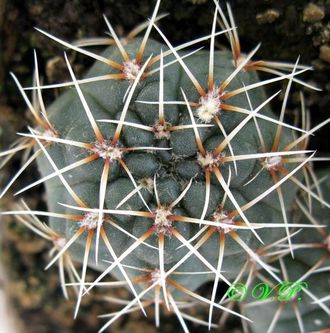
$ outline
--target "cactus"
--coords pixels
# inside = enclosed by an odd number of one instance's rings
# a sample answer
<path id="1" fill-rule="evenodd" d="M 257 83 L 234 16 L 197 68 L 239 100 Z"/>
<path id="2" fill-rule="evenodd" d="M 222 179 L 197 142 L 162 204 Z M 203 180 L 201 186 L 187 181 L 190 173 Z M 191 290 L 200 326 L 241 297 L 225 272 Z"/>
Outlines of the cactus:
<path id="1" fill-rule="evenodd" d="M 288 330 L 295 332 L 302 332 L 321 331 L 328 324 L 327 303 L 330 297 L 323 292 L 329 288 L 328 274 L 329 264 L 329 235 L 321 226 L 329 226 L 329 219 L 327 209 L 313 199 L 313 215 L 309 212 L 306 198 L 298 196 L 296 200 L 296 208 L 292 212 L 294 220 L 299 223 L 306 223 L 310 222 L 318 227 L 313 231 L 300 230 L 293 235 L 295 252 L 295 257 L 287 256 L 286 244 L 278 244 L 273 247 L 274 255 L 271 259 L 275 267 L 279 268 L 287 281 L 298 281 L 296 287 L 288 285 L 282 296 L 280 292 L 271 294 L 276 297 L 261 305 L 251 297 L 242 305 L 242 312 L 254 321 L 261 316 L 265 319 L 257 325 L 251 326 L 253 332 L 264 332 L 268 330 L 274 332 L 282 332 Z M 328 168 L 326 170 L 317 174 L 321 180 L 320 184 L 325 200 L 329 200 L 329 187 Z M 256 278 L 262 283 L 267 280 L 264 276 Z M 264 288 L 263 283 L 259 288 Z M 292 297 L 287 297 L 292 292 Z M 264 292 L 260 289 L 259 293 Z"/>
<path id="2" fill-rule="evenodd" d="M 303 190 L 310 202 L 315 200 L 330 208 L 323 198 L 315 180 L 316 192 L 303 178 L 310 174 L 315 179 L 310 163 L 317 158 L 306 147 L 308 135 L 328 123 L 329 119 L 314 129 L 301 129 L 283 122 L 292 83 L 309 86 L 296 76 L 309 69 L 297 63 L 292 65 L 252 60 L 259 46 L 247 55 L 241 54 L 232 13 L 229 6 L 229 21 L 216 1 L 210 35 L 174 48 L 156 24 L 160 1 L 158 1 L 143 38 L 121 41 L 106 18 L 106 23 L 114 42 L 99 55 L 41 31 L 54 41 L 97 60 L 82 79 L 77 79 L 69 60 L 65 57 L 71 82 L 41 86 L 36 55 L 34 86 L 27 89 L 36 91 L 37 101 L 31 104 L 26 91 L 13 76 L 36 122 L 18 145 L 3 154 L 7 156 L 22 150 L 32 151 L 31 156 L 2 192 L 2 197 L 27 167 L 36 160 L 42 177 L 16 193 L 23 193 L 44 182 L 46 188 L 48 211 L 33 211 L 24 203 L 19 210 L 0 213 L 16 215 L 20 221 L 54 244 L 54 255 L 47 267 L 59 263 L 63 293 L 68 298 L 68 285 L 64 274 L 65 270 L 77 295 L 74 317 L 78 315 L 83 296 L 95 287 L 123 284 L 132 292 L 133 298 L 101 328 L 101 333 L 124 313 L 139 307 L 144 313 L 147 306 L 154 305 L 156 310 L 156 323 L 159 327 L 159 305 L 175 313 L 184 331 L 188 332 L 187 319 L 213 327 L 215 309 L 221 310 L 224 318 L 229 314 L 239 317 L 246 323 L 256 314 L 252 311 L 245 311 L 245 302 L 239 313 L 218 300 L 217 291 L 221 282 L 236 292 L 235 282 L 245 275 L 251 284 L 251 275 L 282 283 L 288 278 L 284 273 L 281 277 L 267 256 L 269 248 L 279 242 L 284 245 L 287 265 L 299 265 L 296 258 L 300 248 L 294 244 L 291 228 L 304 228 L 299 237 L 313 229 L 323 230 L 308 221 L 295 221 L 292 212 L 299 189 Z M 267 98 L 262 86 L 287 80 L 282 105 L 277 116 L 268 105 L 280 92 Z M 202 321 L 186 314 L 181 308 L 193 306 L 196 300 L 209 308 L 208 320 Z M 64 92 L 48 107 L 43 106 L 42 91 L 50 88 L 63 88 Z M 222 34 L 228 35 L 233 51 L 215 51 L 215 39 Z M 190 52 L 185 49 L 208 39 L 211 49 Z M 197 289 L 208 282 L 212 284 L 210 297 L 198 294 Z M 86 281 L 86 273 L 89 267 L 101 273 L 95 281 Z M 257 70 L 266 70 L 275 76 L 260 81 Z M 158 32 L 163 42 L 152 40 L 149 36 L 152 28 Z M 252 331 L 261 332 L 265 329 L 255 320 Z M 73 267 L 73 260 L 82 263 L 81 273 Z M 118 282 L 102 282 L 110 274 L 116 278 Z M 48 217 L 48 225 L 42 224 L 36 216 Z M 320 311 L 330 314 L 327 306 L 322 303 Z M 217 17 L 220 21 L 221 31 L 217 31 Z M 284 263 L 276 257 L 283 272 Z M 290 279 L 298 279 L 300 274 L 293 274 Z M 300 204 L 300 210 L 309 210 Z"/>

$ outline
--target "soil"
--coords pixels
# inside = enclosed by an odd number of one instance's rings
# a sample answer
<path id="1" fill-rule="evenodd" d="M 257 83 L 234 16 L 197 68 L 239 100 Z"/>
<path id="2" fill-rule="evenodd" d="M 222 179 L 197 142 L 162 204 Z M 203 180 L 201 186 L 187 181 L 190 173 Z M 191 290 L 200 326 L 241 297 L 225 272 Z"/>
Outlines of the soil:
<path id="1" fill-rule="evenodd" d="M 33 66 L 33 49 L 37 50 L 41 77 L 47 82 L 58 82 L 64 79 L 67 74 L 62 58 L 63 50 L 59 45 L 50 41 L 32 27 L 37 26 L 66 40 L 73 40 L 85 37 L 105 36 L 106 27 L 102 18 L 103 12 L 122 37 L 151 14 L 154 1 L 78 0 L 40 0 L 12 1 L 0 0 L 0 151 L 16 139 L 15 133 L 24 129 L 29 120 L 24 102 L 8 72 L 13 71 L 23 86 L 31 85 Z M 256 0 L 252 1 L 235 0 L 231 2 L 239 32 L 243 50 L 250 50 L 261 41 L 262 46 L 258 56 L 263 59 L 295 62 L 299 54 L 302 63 L 312 65 L 315 70 L 306 73 L 303 80 L 322 88 L 322 93 L 304 89 L 306 104 L 311 113 L 312 124 L 316 124 L 328 117 L 330 96 L 330 0 L 309 1 L 303 0 L 267 0 Z M 104 293 L 85 298 L 77 321 L 73 321 L 74 297 L 69 301 L 65 301 L 59 288 L 58 273 L 55 268 L 45 272 L 43 268 L 47 262 L 49 245 L 20 225 L 13 223 L 12 218 L 6 218 L 2 224 L 2 259 L 7 271 L 7 280 L 5 288 L 10 296 L 19 318 L 23 321 L 24 332 L 47 333 L 60 333 L 96 332 L 100 325 L 97 315 L 118 310 L 103 300 Z M 160 25 L 170 40 L 176 45 L 198 36 L 209 34 L 212 22 L 213 1 L 166 0 L 162 2 L 160 12 L 167 12 L 172 14 L 161 20 Z M 155 333 L 152 312 L 148 321 L 137 312 L 123 318 L 116 322 L 109 332 L 140 332 Z M 328 135 L 326 128 L 311 139 L 311 148 L 317 148 L 322 156 L 329 154 Z M 19 168 L 20 159 L 14 158 L 1 171 L 0 188 L 5 184 L 13 172 Z M 76 72 L 83 72 L 91 63 L 83 57 L 70 52 Z M 166 315 L 162 320 L 161 332 L 179 331 L 177 320 Z M 298 86 L 295 86 L 288 114 L 291 120 L 299 108 Z M 35 191 L 29 199 L 29 205 L 34 208 L 45 207 L 44 199 L 40 197 L 40 191 Z M 17 183 L 17 188 L 29 182 L 37 176 L 35 168 L 30 168 Z M 1 201 L 1 207 L 7 210 L 14 207 L 14 200 L 11 193 Z M 129 296 L 125 290 L 118 290 L 118 297 Z M 46 101 L 51 101 L 54 93 L 49 93 L 45 95 Z M 201 332 L 201 328 L 192 327 L 191 332 Z M 227 44 L 224 38 L 219 47 L 223 47 Z M 155 32 L 152 38 L 159 39 Z"/>

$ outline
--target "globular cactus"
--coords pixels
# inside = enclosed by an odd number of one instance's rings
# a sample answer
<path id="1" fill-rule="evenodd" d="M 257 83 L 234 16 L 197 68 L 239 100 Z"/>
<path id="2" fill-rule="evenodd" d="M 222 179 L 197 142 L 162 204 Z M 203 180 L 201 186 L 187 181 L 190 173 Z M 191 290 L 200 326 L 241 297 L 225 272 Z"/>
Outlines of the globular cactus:
<path id="1" fill-rule="evenodd" d="M 329 207 L 322 197 L 303 183 L 302 179 L 314 157 L 304 144 L 312 130 L 300 129 L 283 122 L 290 88 L 294 82 L 307 85 L 295 77 L 307 69 L 299 64 L 282 66 L 290 69 L 286 74 L 280 71 L 277 63 L 252 61 L 258 47 L 247 55 L 235 52 L 214 50 L 215 37 L 225 32 L 232 43 L 239 43 L 231 14 L 229 23 L 217 2 L 210 35 L 199 41 L 210 40 L 210 51 L 200 50 L 188 53 L 184 48 L 195 45 L 199 40 L 174 48 L 155 23 L 160 1 L 157 1 L 153 16 L 148 25 L 145 36 L 125 43 L 119 40 L 106 18 L 106 22 L 115 43 L 98 55 L 43 32 L 61 44 L 93 58 L 97 61 L 82 79 L 77 79 L 68 59 L 65 55 L 71 82 L 41 87 L 37 71 L 33 88 L 38 96 L 38 105 L 31 104 L 25 91 L 14 77 L 37 122 L 14 152 L 33 147 L 35 151 L 22 170 L 36 159 L 41 175 L 39 180 L 19 191 L 19 194 L 45 182 L 49 212 L 31 211 L 26 207 L 18 211 L 1 213 L 18 215 L 21 221 L 53 242 L 56 251 L 48 267 L 58 261 L 62 268 L 62 287 L 67 296 L 67 286 L 63 274 L 65 267 L 77 294 L 76 317 L 83 296 L 93 288 L 102 285 L 113 286 L 116 282 L 103 283 L 102 279 L 110 274 L 132 290 L 133 299 L 101 328 L 101 332 L 121 315 L 137 305 L 144 311 L 145 306 L 155 304 L 156 321 L 159 326 L 159 304 L 176 314 L 185 332 L 189 331 L 183 319 L 197 320 L 180 312 L 180 308 L 195 299 L 209 307 L 208 327 L 212 327 L 214 308 L 249 320 L 249 311 L 240 314 L 217 300 L 218 285 L 222 282 L 235 289 L 231 283 L 246 273 L 247 263 L 251 262 L 255 274 L 264 269 L 266 277 L 281 284 L 287 276 L 280 276 L 259 250 L 281 240 L 287 245 L 285 254 L 297 252 L 291 237 L 291 228 L 314 226 L 308 222 L 292 221 L 292 212 L 298 191 L 301 187 L 310 196 Z M 277 116 L 268 105 L 279 93 L 266 97 L 262 86 L 286 79 L 283 103 Z M 46 109 L 43 104 L 42 88 L 63 87 L 67 90 Z M 212 280 L 212 290 L 210 298 L 197 294 L 197 288 Z M 85 281 L 88 266 L 102 273 L 95 281 Z M 256 72 L 260 68 L 267 69 L 274 77 L 261 82 Z M 161 43 L 149 38 L 150 29 L 156 29 L 165 43 Z M 48 216 L 49 227 L 41 224 L 30 216 Z M 82 262 L 81 273 L 76 272 L 71 259 Z M 216 32 L 218 14 L 224 31 Z M 2 193 L 7 191 L 13 180 Z"/>

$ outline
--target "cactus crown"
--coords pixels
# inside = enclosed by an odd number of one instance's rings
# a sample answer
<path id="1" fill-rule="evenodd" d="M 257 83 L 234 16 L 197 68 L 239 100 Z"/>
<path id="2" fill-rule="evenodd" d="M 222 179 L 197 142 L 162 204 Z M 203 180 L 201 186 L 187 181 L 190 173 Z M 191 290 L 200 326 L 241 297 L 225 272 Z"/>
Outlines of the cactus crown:
<path id="1" fill-rule="evenodd" d="M 83 78 L 77 78 L 67 56 L 65 57 L 72 82 L 40 86 L 37 58 L 33 90 L 37 95 L 37 103 L 31 103 L 27 92 L 13 76 L 36 122 L 19 144 L 1 155 L 7 156 L 25 149 L 31 150 L 31 157 L 3 191 L 2 197 L 23 171 L 36 159 L 42 178 L 20 190 L 19 194 L 45 182 L 49 211 L 32 211 L 24 204 L 18 210 L 1 214 L 14 214 L 26 225 L 54 244 L 54 254 L 47 268 L 58 262 L 67 272 L 77 296 L 75 317 L 79 310 L 82 297 L 93 288 L 104 284 L 111 288 L 119 282 L 101 282 L 110 274 L 131 290 L 134 297 L 101 328 L 101 333 L 124 313 L 154 304 L 156 311 L 156 324 L 159 325 L 159 305 L 176 315 L 184 331 L 189 332 L 185 319 L 215 328 L 214 310 L 221 310 L 220 327 L 229 313 L 239 317 L 246 323 L 257 314 L 245 299 L 234 312 L 228 292 L 219 303 L 217 292 L 221 283 L 234 292 L 239 292 L 238 279 L 246 279 L 246 288 L 254 281 L 272 284 L 298 281 L 316 263 L 301 263 L 290 256 L 299 254 L 300 237 L 303 249 L 308 241 L 302 238 L 310 229 L 305 229 L 295 238 L 293 228 L 313 228 L 313 234 L 324 233 L 319 223 L 312 223 L 311 208 L 315 201 L 329 208 L 311 167 L 315 154 L 306 148 L 308 136 L 327 121 L 313 129 L 295 127 L 283 121 L 292 83 L 309 86 L 296 76 L 308 69 L 298 63 L 290 65 L 252 60 L 259 46 L 247 55 L 241 53 L 233 16 L 228 5 L 229 20 L 216 1 L 210 35 L 174 48 L 156 24 L 160 1 L 157 1 L 152 17 L 146 25 L 145 36 L 124 42 L 118 38 L 109 21 L 105 17 L 114 45 L 97 54 L 41 31 L 57 43 L 97 60 Z M 278 81 L 286 81 L 283 101 L 278 117 L 268 106 L 279 92 L 266 99 L 263 87 Z M 210 309 L 207 322 L 190 316 L 182 309 L 194 306 L 196 300 Z M 50 88 L 63 88 L 63 94 L 45 109 L 41 91 Z M 297 309 L 297 299 L 291 298 L 292 313 L 286 314 L 292 327 L 302 328 L 301 315 Z M 275 332 L 287 331 L 275 305 L 271 304 L 274 315 L 270 322 Z M 302 287 L 307 296 L 319 302 L 315 311 L 330 314 L 325 300 L 321 302 L 322 293 L 315 295 Z M 228 36 L 232 51 L 216 51 L 214 44 L 220 34 Z M 199 294 L 196 289 L 210 280 L 213 286 L 210 298 Z M 210 50 L 185 51 L 199 42 L 210 40 Z M 101 272 L 96 281 L 85 281 L 88 266 Z M 302 221 L 292 215 L 296 204 L 309 219 Z M 274 76 L 260 81 L 256 72 L 265 69 Z M 149 37 L 152 28 L 158 32 L 164 43 L 157 42 Z M 264 327 L 256 319 L 250 330 L 264 333 Z M 81 273 L 76 272 L 71 263 L 73 259 L 82 263 Z M 61 281 L 64 294 L 68 298 L 67 282 L 62 274 Z M 329 257 L 329 248 L 322 248 L 325 259 L 317 267 L 326 263 Z M 299 267 L 299 273 L 288 274 L 288 266 Z M 48 225 L 41 223 L 37 216 L 48 217 Z M 311 306 L 309 299 L 301 312 L 306 313 Z M 314 186 L 303 180 L 306 175 L 314 180 Z M 223 30 L 217 31 L 218 22 Z"/>

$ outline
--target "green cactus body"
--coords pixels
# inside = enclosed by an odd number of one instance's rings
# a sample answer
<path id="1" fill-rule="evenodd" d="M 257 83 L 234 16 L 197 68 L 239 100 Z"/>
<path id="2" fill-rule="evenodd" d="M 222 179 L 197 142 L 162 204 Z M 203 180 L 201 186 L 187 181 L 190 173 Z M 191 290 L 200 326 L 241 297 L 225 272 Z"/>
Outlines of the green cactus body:
<path id="1" fill-rule="evenodd" d="M 170 150 L 142 150 L 123 153 L 122 157 L 138 186 L 147 180 L 152 181 L 155 177 L 160 204 L 165 207 L 175 201 L 192 178 L 192 184 L 185 196 L 170 213 L 197 219 L 201 217 L 205 201 L 205 180 L 203 168 L 198 160 L 198 150 L 193 128 L 170 131 L 162 138 L 157 137 L 157 133 L 134 127 L 124 125 L 118 144 L 119 148 L 138 147 L 162 147 Z M 97 140 L 76 90 L 71 88 L 55 101 L 48 109 L 50 119 L 61 138 L 97 145 Z M 129 80 L 108 80 L 81 84 L 81 89 L 95 120 L 105 119 L 116 120 L 120 119 L 124 104 L 124 96 L 130 84 Z M 262 168 L 261 159 L 250 159 L 237 162 L 237 175 L 234 170 L 233 163 L 218 165 L 226 182 L 231 168 L 230 190 L 241 207 L 273 185 L 272 180 L 266 169 L 251 184 L 243 185 Z M 159 115 L 159 105 L 141 103 L 141 101 L 159 102 L 159 72 L 138 83 L 124 121 L 140 125 L 156 126 Z M 94 161 L 63 174 L 74 191 L 91 208 L 98 208 L 100 180 L 105 159 L 99 156 Z M 175 63 L 164 69 L 164 101 L 183 101 L 181 87 L 190 102 L 198 102 L 200 97 L 188 77 L 179 64 Z M 113 209 L 135 188 L 127 173 L 117 160 L 111 160 L 104 209 Z M 282 220 L 277 195 L 273 193 L 245 212 L 249 221 L 261 223 L 277 223 Z M 231 141 L 232 149 L 235 155 L 261 153 L 261 147 L 252 118 Z M 48 150 L 59 169 L 92 155 L 93 151 L 67 144 L 52 143 Z M 78 214 L 74 209 L 59 207 L 58 202 L 75 205 L 74 201 L 59 179 L 55 178 L 46 183 L 49 210 L 68 214 Z M 245 250 L 230 237 L 226 237 L 225 256 L 223 267 L 227 278 L 234 278 L 247 258 Z M 156 223 L 150 218 L 107 213 L 106 216 L 128 232 L 138 238 Z M 121 264 L 142 268 L 159 268 L 159 255 L 157 249 L 140 244 Z M 154 190 L 141 186 L 140 196 L 136 193 L 119 208 L 120 210 L 147 211 L 142 196 L 152 212 L 158 209 Z M 165 232 L 165 252 L 164 257 L 165 271 L 174 266 L 189 250 L 184 246 L 179 249 L 181 242 L 169 232 Z M 185 62 L 203 87 L 207 85 L 209 53 L 201 51 L 188 57 Z M 192 125 L 186 105 L 164 104 L 164 115 L 168 126 Z M 215 52 L 214 82 L 221 84 L 234 70 L 229 51 Z M 118 257 L 136 240 L 109 224 L 104 223 L 107 236 Z M 215 122 L 211 121 L 212 127 L 198 128 L 205 149 L 210 152 L 224 140 L 224 136 Z M 224 195 L 224 191 L 217 178 L 212 174 L 209 205 L 205 217 L 212 221 Z M 216 266 L 219 250 L 219 238 L 216 233 L 200 247 L 199 252 L 212 266 Z M 81 222 L 50 218 L 50 225 L 69 240 L 81 226 Z M 218 116 L 227 135 L 245 118 L 244 114 L 220 110 Z M 105 245 L 100 239 L 99 263 L 95 265 L 94 244 L 89 257 L 89 265 L 101 271 L 105 270 L 113 259 Z M 171 224 L 187 241 L 201 230 L 198 224 L 182 222 L 174 220 Z M 191 276 L 175 276 L 176 280 L 193 290 L 206 281 L 215 278 L 210 274 Z M 258 81 L 256 73 L 242 72 L 227 86 L 229 91 Z M 179 271 L 202 271 L 206 269 L 204 264 L 193 254 L 180 266 Z M 265 120 L 259 120 L 262 133 L 267 146 L 271 146 L 277 126 Z M 70 248 L 72 254 L 79 262 L 83 260 L 86 236 L 82 235 Z M 87 74 L 85 78 L 105 75 L 116 71 L 97 61 Z M 258 230 L 258 234 L 266 243 L 285 234 L 281 228 L 272 230 Z M 166 46 L 149 39 L 144 58 L 166 51 Z M 105 139 L 110 142 L 115 132 L 117 124 L 97 122 Z M 253 250 L 260 244 L 250 230 L 239 231 L 240 236 Z M 252 105 L 256 107 L 265 101 L 263 90 L 257 89 L 249 93 Z M 296 192 L 296 187 L 283 184 L 284 200 L 289 208 Z M 44 156 L 38 159 L 39 168 L 43 177 L 55 171 Z M 230 99 L 231 104 L 249 110 L 247 98 L 244 93 Z M 117 48 L 110 47 L 101 55 L 120 63 L 122 59 Z M 139 38 L 125 47 L 128 54 L 134 56 L 140 43 Z M 159 235 L 157 231 L 145 242 L 157 248 Z M 291 135 L 289 130 L 283 130 L 280 144 L 288 144 Z M 223 213 L 231 211 L 236 208 L 228 198 Z M 259 113 L 276 118 L 267 105 Z M 118 269 L 111 271 L 117 278 L 122 279 L 122 275 Z M 196 115 L 197 108 L 193 108 L 197 124 L 203 124 Z M 129 277 L 133 277 L 140 273 L 128 270 Z M 230 156 L 228 146 L 222 154 Z"/>
<path id="2" fill-rule="evenodd" d="M 0 194 L 0 200 L 21 173 L 36 159 L 41 175 L 40 179 L 20 190 L 18 194 L 45 182 L 48 211 L 33 211 L 23 202 L 18 211 L 0 212 L 0 215 L 17 215 L 22 223 L 52 243 L 53 249 L 48 268 L 58 262 L 63 295 L 69 299 L 68 289 L 72 286 L 77 298 L 75 317 L 78 313 L 83 296 L 94 287 L 126 286 L 132 293 L 133 300 L 116 300 L 122 309 L 110 315 L 108 322 L 100 329 L 101 333 L 123 314 L 154 305 L 156 326 L 160 323 L 160 305 L 176 315 L 185 333 L 190 333 L 184 319 L 213 328 L 215 308 L 222 310 L 221 327 L 229 313 L 256 322 L 251 327 L 253 333 L 270 332 L 303 332 L 301 316 L 307 319 L 306 330 L 325 329 L 329 309 L 326 303 L 314 304 L 305 296 L 299 304 L 297 299 L 263 300 L 255 305 L 249 293 L 238 300 L 239 313 L 233 310 L 229 292 L 246 281 L 249 292 L 253 283 L 268 283 L 273 287 L 305 278 L 313 293 L 312 300 L 321 300 L 329 286 L 326 276 L 329 254 L 329 236 L 319 225 L 325 220 L 320 203 L 328 209 L 330 197 L 322 199 L 311 163 L 316 159 L 306 148 L 309 135 L 329 123 L 329 119 L 309 130 L 308 116 L 302 122 L 302 129 L 286 124 L 284 118 L 290 90 L 293 83 L 311 87 L 295 76 L 306 70 L 303 65 L 252 60 L 259 46 L 247 55 L 241 53 L 233 15 L 228 4 L 229 21 L 216 1 L 211 35 L 197 42 L 210 40 L 210 51 L 200 50 L 188 53 L 183 46 L 173 47 L 155 23 L 160 0 L 158 0 L 151 20 L 147 24 L 145 38 L 118 39 L 109 22 L 105 19 L 113 39 L 102 54 L 93 53 L 39 30 L 60 44 L 97 60 L 82 79 L 77 80 L 66 55 L 65 57 L 72 81 L 41 87 L 35 54 L 36 74 L 32 102 L 14 75 L 14 79 L 34 118 L 36 126 L 12 148 L 0 154 L 8 159 L 18 151 L 34 152 L 28 161 Z M 262 87 L 277 81 L 286 82 L 281 109 L 272 111 L 269 104 L 279 93 L 267 98 Z M 215 51 L 217 14 L 231 45 L 232 51 Z M 45 110 L 42 96 L 42 88 L 65 87 L 63 93 Z M 208 323 L 184 312 L 197 304 L 209 307 Z M 207 282 L 214 284 L 210 295 L 199 294 L 199 288 Z M 152 29 L 157 30 L 167 45 L 148 38 Z M 95 281 L 88 281 L 87 268 L 94 268 L 99 275 Z M 272 78 L 260 81 L 256 73 L 260 70 L 272 74 Z M 303 119 L 307 113 L 301 93 L 301 106 Z M 83 264 L 80 272 L 74 267 L 72 259 Z M 296 215 L 296 203 L 307 218 Z M 312 203 L 313 198 L 313 210 L 305 208 L 305 202 Z M 292 228 L 308 228 L 297 234 Z M 47 225 L 37 216 L 48 217 Z M 243 322 L 244 333 L 248 331 L 248 324 Z M 198 40 L 193 40 L 189 45 L 194 46 Z"/>

